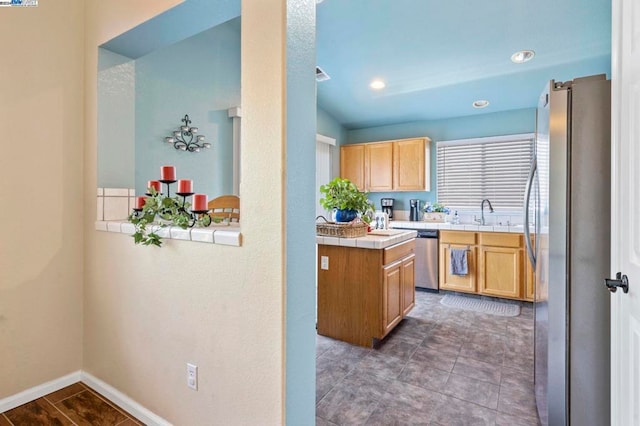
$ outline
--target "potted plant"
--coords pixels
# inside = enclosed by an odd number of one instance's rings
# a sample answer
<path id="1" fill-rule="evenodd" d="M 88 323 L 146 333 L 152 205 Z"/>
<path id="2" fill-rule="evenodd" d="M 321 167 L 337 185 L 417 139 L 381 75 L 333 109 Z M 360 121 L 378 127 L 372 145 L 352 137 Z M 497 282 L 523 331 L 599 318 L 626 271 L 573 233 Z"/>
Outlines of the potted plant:
<path id="1" fill-rule="evenodd" d="M 373 204 L 369 201 L 365 192 L 360 192 L 356 185 L 349 180 L 337 177 L 325 185 L 320 185 L 320 192 L 325 196 L 319 200 L 322 207 L 328 210 L 336 210 L 336 222 L 349 222 L 360 215 L 361 219 L 367 223 L 370 223 L 374 210 Z"/>
<path id="2" fill-rule="evenodd" d="M 450 213 L 450 209 L 442 204 L 437 202 L 432 204 L 428 201 L 426 201 L 424 209 L 424 220 L 430 222 L 445 222 L 445 216 Z"/>

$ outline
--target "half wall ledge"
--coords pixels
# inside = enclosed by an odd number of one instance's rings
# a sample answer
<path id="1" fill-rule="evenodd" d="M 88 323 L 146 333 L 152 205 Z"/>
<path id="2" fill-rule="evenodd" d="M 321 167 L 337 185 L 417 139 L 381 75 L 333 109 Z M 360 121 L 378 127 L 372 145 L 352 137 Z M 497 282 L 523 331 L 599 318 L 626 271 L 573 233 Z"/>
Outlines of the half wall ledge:
<path id="1" fill-rule="evenodd" d="M 207 228 L 190 228 L 184 229 L 174 226 L 169 226 L 160 228 L 155 231 L 161 238 L 224 245 L 240 247 L 242 240 L 242 236 L 239 228 L 227 225 L 223 226 L 213 224 Z M 100 231 L 124 234 L 130 236 L 135 232 L 135 228 L 133 224 L 127 221 L 118 220 L 120 221 L 95 221 L 95 230 Z"/>

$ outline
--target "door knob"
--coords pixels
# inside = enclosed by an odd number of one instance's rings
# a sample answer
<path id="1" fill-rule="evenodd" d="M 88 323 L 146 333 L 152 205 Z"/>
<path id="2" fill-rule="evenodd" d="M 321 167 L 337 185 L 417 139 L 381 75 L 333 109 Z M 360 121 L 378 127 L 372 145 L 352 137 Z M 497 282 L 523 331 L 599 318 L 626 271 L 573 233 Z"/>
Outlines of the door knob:
<path id="1" fill-rule="evenodd" d="M 618 287 L 622 288 L 624 293 L 628 293 L 628 288 L 629 284 L 628 281 L 628 277 L 620 272 L 616 273 L 616 279 L 612 279 L 606 278 L 605 281 L 605 285 L 610 292 L 615 293 Z"/>

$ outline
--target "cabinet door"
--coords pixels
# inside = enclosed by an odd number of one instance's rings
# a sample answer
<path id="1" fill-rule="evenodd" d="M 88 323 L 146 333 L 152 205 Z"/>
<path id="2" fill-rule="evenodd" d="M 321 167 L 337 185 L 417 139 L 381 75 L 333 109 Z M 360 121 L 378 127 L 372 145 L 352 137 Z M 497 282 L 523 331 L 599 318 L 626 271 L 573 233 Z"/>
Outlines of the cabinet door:
<path id="1" fill-rule="evenodd" d="M 390 141 L 385 143 L 375 143 L 365 145 L 365 159 L 366 187 L 368 191 L 376 192 L 393 191 L 393 145 Z"/>
<path id="2" fill-rule="evenodd" d="M 401 276 L 402 280 L 402 313 L 403 317 L 407 315 L 415 305 L 415 254 L 413 254 L 403 259 L 402 264 L 402 272 Z"/>
<path id="3" fill-rule="evenodd" d="M 429 179 L 427 169 L 430 160 L 426 158 L 427 154 L 426 146 L 427 142 L 425 138 L 410 139 L 393 142 L 393 159 L 394 163 L 393 170 L 394 175 L 393 180 L 394 190 L 399 191 L 426 191 L 430 190 Z"/>
<path id="4" fill-rule="evenodd" d="M 463 245 L 449 244 L 440 244 L 439 275 L 440 276 L 439 283 L 440 288 L 446 290 L 475 293 L 477 289 L 476 278 L 476 247 Z M 450 274 L 450 249 L 465 249 L 469 248 L 467 254 L 468 274 L 463 276 Z"/>
<path id="5" fill-rule="evenodd" d="M 340 147 L 340 177 L 348 179 L 356 185 L 361 191 L 365 190 L 365 145 L 346 145 Z"/>
<path id="6" fill-rule="evenodd" d="M 522 298 L 521 292 L 523 280 L 523 252 L 520 248 L 500 247 L 482 246 L 480 260 L 479 264 L 480 268 L 480 293 L 493 296 L 512 298 Z"/>
<path id="7" fill-rule="evenodd" d="M 397 261 L 383 268 L 383 336 L 387 334 L 402 318 L 403 313 L 402 306 L 402 261 Z"/>

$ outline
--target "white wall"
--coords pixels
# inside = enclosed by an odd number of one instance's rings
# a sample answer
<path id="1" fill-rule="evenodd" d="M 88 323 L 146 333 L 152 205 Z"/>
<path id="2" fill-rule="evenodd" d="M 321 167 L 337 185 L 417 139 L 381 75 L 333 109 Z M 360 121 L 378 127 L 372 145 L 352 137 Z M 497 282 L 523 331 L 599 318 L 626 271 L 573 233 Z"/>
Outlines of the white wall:
<path id="1" fill-rule="evenodd" d="M 3 180 L 0 187 L 0 310 L 0 399 L 80 369 L 82 352 L 82 270 L 83 206 L 82 202 L 83 106 L 83 0 L 78 0 L 40 1 L 39 7 L 1 8 L 0 15 L 0 126 L 3 136 L 0 164 Z"/>
<path id="2" fill-rule="evenodd" d="M 244 212 L 242 226 L 244 240 L 241 248 L 172 241 L 161 249 L 134 246 L 130 237 L 94 231 L 96 172 L 96 120 L 97 46 L 111 38 L 178 2 L 174 0 L 94 0 L 86 2 L 86 49 L 85 90 L 86 94 L 85 215 L 86 251 L 84 307 L 84 369 L 123 392 L 159 415 L 176 424 L 191 425 L 229 424 L 279 424 L 284 422 L 284 220 L 280 207 L 284 205 L 283 171 L 284 127 L 284 6 L 282 0 L 244 0 L 242 38 L 242 98 L 243 128 L 241 208 Z M 199 365 L 200 387 L 197 392 L 188 389 L 185 382 L 185 362 Z"/>

